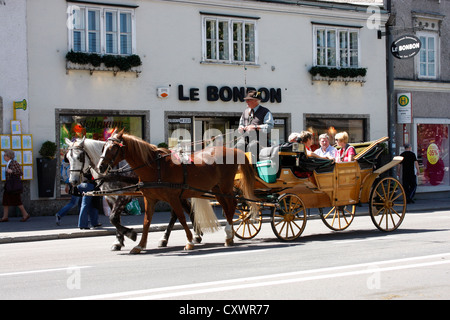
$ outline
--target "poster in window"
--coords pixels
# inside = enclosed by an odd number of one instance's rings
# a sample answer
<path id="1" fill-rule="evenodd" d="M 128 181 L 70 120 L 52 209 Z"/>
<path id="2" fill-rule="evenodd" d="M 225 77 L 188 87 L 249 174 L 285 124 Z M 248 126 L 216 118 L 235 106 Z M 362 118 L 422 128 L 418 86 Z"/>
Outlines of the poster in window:
<path id="1" fill-rule="evenodd" d="M 22 179 L 25 180 L 32 180 L 33 178 L 33 167 L 30 165 L 25 165 L 22 167 L 23 171 L 23 175 Z"/>
<path id="2" fill-rule="evenodd" d="M 4 151 L 1 151 L 1 165 L 7 165 L 7 161 L 4 160 Z"/>
<path id="3" fill-rule="evenodd" d="M 15 155 L 15 156 L 14 160 L 18 162 L 20 164 L 22 164 L 22 150 L 17 150 L 19 151 L 14 151 Z"/>
<path id="4" fill-rule="evenodd" d="M 0 140 L 1 144 L 0 145 L 0 149 L 4 150 L 7 149 L 11 149 L 11 136 L 9 135 L 0 135 Z"/>
<path id="5" fill-rule="evenodd" d="M 32 150 L 23 150 L 22 153 L 22 161 L 24 165 L 29 165 L 33 164 L 33 161 Z"/>
<path id="6" fill-rule="evenodd" d="M 32 135 L 30 134 L 23 134 L 22 137 L 22 149 L 23 149 L 27 150 L 32 149 Z"/>
<path id="7" fill-rule="evenodd" d="M 11 120 L 10 125 L 11 123 L 11 134 L 21 134 L 21 121 L 19 120 Z"/>
<path id="8" fill-rule="evenodd" d="M 22 142 L 21 135 L 12 135 L 11 138 L 11 149 L 16 150 L 22 149 Z"/>

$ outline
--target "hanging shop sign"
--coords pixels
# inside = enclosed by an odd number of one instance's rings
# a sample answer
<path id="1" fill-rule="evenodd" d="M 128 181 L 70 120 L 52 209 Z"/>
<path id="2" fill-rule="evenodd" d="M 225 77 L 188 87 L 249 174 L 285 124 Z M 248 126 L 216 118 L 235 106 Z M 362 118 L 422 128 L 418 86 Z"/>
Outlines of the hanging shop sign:
<path id="1" fill-rule="evenodd" d="M 397 120 L 398 124 L 404 124 L 411 123 L 412 121 L 412 110 L 411 93 L 400 93 L 398 94 L 397 95 Z"/>
<path id="2" fill-rule="evenodd" d="M 200 88 L 184 88 L 184 85 L 178 85 L 178 99 L 181 101 L 200 101 L 202 95 L 205 97 L 207 101 L 213 102 L 217 101 L 228 102 L 243 102 L 247 92 L 250 90 L 256 90 L 261 92 L 261 102 L 280 103 L 282 102 L 282 92 L 280 88 L 269 88 L 263 87 L 259 88 L 249 87 L 235 87 L 225 86 L 221 87 L 213 86 L 207 86 L 202 94 Z"/>
<path id="3" fill-rule="evenodd" d="M 404 35 L 393 42 L 391 46 L 391 52 L 393 56 L 399 59 L 406 59 L 414 57 L 421 49 L 421 43 L 420 39 L 415 36 L 411 35 Z"/>

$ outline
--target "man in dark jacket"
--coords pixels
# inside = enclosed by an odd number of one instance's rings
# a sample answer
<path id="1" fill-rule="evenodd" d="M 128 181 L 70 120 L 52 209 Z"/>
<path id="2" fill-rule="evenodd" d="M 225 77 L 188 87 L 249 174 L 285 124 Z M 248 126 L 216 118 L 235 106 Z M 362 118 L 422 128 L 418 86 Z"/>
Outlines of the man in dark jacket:
<path id="1" fill-rule="evenodd" d="M 399 177 L 401 174 L 402 178 L 403 186 L 405 190 L 407 201 L 407 203 L 414 203 L 413 198 L 415 194 L 417 186 L 417 181 L 416 172 L 419 173 L 419 166 L 417 158 L 415 154 L 411 151 L 411 147 L 408 143 L 404 146 L 405 150 L 400 156 L 404 158 L 401 163 L 401 167 L 399 167 Z"/>

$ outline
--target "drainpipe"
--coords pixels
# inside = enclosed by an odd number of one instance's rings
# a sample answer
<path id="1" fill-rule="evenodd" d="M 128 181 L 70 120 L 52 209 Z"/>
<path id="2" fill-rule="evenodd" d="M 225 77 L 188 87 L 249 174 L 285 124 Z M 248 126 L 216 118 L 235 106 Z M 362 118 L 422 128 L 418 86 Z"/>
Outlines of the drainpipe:
<path id="1" fill-rule="evenodd" d="M 386 24 L 386 46 L 387 68 L 387 91 L 388 123 L 389 147 L 389 151 L 392 158 L 396 155 L 396 114 L 395 103 L 394 80 L 394 58 L 391 52 L 391 45 L 393 41 L 392 28 L 393 28 L 392 24 L 392 9 L 391 0 L 386 0 L 387 5 L 387 9 L 391 17 Z M 391 176 L 396 176 L 396 167 L 391 170 Z"/>

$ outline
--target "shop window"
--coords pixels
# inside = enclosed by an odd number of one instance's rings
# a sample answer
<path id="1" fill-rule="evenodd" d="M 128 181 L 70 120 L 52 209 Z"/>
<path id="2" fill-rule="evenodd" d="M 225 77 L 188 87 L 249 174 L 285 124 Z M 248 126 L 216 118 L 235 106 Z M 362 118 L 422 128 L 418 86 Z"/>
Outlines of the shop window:
<path id="1" fill-rule="evenodd" d="M 215 145 L 223 145 L 226 147 L 234 147 L 237 141 L 240 115 L 233 115 L 220 117 L 203 115 L 205 116 L 168 116 L 168 144 L 169 148 L 181 148 L 186 152 L 198 151 L 208 146 Z M 274 128 L 277 132 L 272 132 L 271 139 L 272 146 L 286 142 L 286 138 L 287 134 L 286 129 L 288 118 L 274 116 Z"/>
<path id="2" fill-rule="evenodd" d="M 331 118 L 312 118 L 306 118 L 306 130 L 307 130 L 313 133 L 313 144 L 312 149 L 314 150 L 319 147 L 319 138 L 320 134 L 326 133 L 329 135 L 331 144 L 334 144 L 334 136 L 339 132 L 346 131 L 349 135 L 349 142 L 362 142 L 366 141 L 366 135 L 365 131 L 366 125 L 366 119 L 353 119 Z"/>
<path id="3" fill-rule="evenodd" d="M 169 117 L 168 122 L 168 145 L 169 149 L 181 147 L 185 152 L 191 152 L 191 146 L 193 139 L 192 140 L 193 134 L 193 126 L 192 117 Z"/>
<path id="4" fill-rule="evenodd" d="M 60 177 L 61 175 L 60 184 L 61 195 L 66 195 L 65 185 L 68 181 L 69 175 L 69 166 L 63 160 L 68 147 L 65 141 L 66 138 L 73 140 L 84 137 L 91 139 L 105 141 L 111 134 L 115 128 L 125 129 L 126 132 L 138 137 L 143 138 L 143 116 L 124 116 L 106 115 L 90 116 L 68 115 L 60 115 L 60 134 L 59 136 L 61 149 L 60 150 L 60 160 L 61 168 Z"/>
<path id="5" fill-rule="evenodd" d="M 419 123 L 417 126 L 417 154 L 419 162 L 420 172 L 418 175 L 418 186 L 425 187 L 450 186 L 449 175 L 449 124 L 429 124 Z"/>

